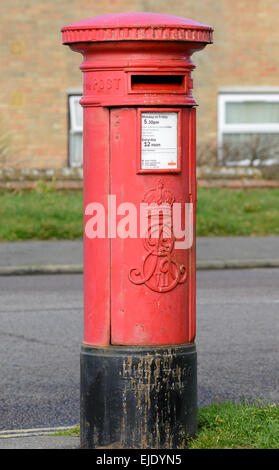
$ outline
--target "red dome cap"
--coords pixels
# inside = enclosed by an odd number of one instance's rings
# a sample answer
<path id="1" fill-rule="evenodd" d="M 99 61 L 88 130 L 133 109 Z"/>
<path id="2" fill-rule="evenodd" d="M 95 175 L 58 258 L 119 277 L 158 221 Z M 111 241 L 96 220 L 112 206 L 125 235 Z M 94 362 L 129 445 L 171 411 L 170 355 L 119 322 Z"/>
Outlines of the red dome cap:
<path id="1" fill-rule="evenodd" d="M 212 27 L 186 18 L 163 14 L 139 12 L 141 13 L 131 13 L 109 14 L 94 17 L 70 24 L 62 29 L 64 44 L 79 42 L 101 42 L 106 41 L 149 40 L 166 41 L 179 41 L 211 43 L 213 29 Z"/>

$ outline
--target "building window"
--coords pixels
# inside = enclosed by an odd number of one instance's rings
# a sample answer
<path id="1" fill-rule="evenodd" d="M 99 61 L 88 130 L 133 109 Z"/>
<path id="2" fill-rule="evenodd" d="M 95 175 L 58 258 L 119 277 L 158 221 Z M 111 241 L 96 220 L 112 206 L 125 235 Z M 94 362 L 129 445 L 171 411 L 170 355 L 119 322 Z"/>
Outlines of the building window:
<path id="1" fill-rule="evenodd" d="M 83 164 L 83 115 L 82 108 L 79 102 L 81 95 L 75 95 L 69 95 L 69 167 L 81 167 Z"/>
<path id="2" fill-rule="evenodd" d="M 221 92 L 218 97 L 218 135 L 219 161 L 224 164 L 233 165 L 245 165 L 253 166 L 274 164 L 279 162 L 279 90 L 276 92 L 248 92 L 246 89 L 245 92 Z"/>

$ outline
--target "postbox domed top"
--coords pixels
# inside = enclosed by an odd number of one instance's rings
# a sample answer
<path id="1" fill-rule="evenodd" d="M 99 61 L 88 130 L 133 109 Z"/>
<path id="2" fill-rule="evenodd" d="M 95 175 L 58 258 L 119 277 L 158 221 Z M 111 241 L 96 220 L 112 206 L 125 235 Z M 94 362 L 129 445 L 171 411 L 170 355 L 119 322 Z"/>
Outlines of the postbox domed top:
<path id="1" fill-rule="evenodd" d="M 212 42 L 213 27 L 186 18 L 170 15 L 145 12 L 135 13 L 129 13 L 109 14 L 97 16 L 74 23 L 62 28 L 63 40 L 63 44 L 68 44 L 80 42 L 126 41 L 128 40 L 155 41 L 180 41 L 210 43 Z"/>

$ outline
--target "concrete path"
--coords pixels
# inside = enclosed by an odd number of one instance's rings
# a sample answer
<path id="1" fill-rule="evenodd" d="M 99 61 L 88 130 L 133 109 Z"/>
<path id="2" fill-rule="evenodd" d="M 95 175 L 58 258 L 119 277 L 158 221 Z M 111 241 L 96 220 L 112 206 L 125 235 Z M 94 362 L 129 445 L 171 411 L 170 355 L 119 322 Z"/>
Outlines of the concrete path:
<path id="1" fill-rule="evenodd" d="M 42 437 L 40 436 L 34 436 L 30 437 L 16 438 L 4 439 L 0 439 L 0 449 L 79 449 L 79 437 L 63 436 L 53 436 L 55 437 L 47 436 Z"/>
<path id="2" fill-rule="evenodd" d="M 32 274 L 55 273 L 81 273 L 83 269 L 83 247 L 82 240 L 68 241 L 52 241 L 34 241 L 12 242 L 0 242 L 0 275 Z"/>
<path id="3" fill-rule="evenodd" d="M 227 268 L 231 269 L 236 268 L 238 269 L 243 268 L 279 267 L 279 236 L 270 236 L 266 237 L 203 237 L 197 239 L 197 269 L 223 269 Z"/>
<path id="4" fill-rule="evenodd" d="M 74 241 L 35 241 L 13 242 L 4 242 L 0 243 L 0 275 L 59 273 L 81 273 L 83 269 L 83 253 L 82 240 L 76 240 Z M 203 269 L 245 268 L 264 267 L 279 267 L 279 236 L 270 236 L 268 237 L 203 237 L 197 239 L 197 269 Z"/>
<path id="5" fill-rule="evenodd" d="M 82 264 L 83 249 L 81 240 L 69 241 L 34 241 L 12 242 L 0 242 L 0 266 L 3 267 L 31 265 L 78 265 Z"/>

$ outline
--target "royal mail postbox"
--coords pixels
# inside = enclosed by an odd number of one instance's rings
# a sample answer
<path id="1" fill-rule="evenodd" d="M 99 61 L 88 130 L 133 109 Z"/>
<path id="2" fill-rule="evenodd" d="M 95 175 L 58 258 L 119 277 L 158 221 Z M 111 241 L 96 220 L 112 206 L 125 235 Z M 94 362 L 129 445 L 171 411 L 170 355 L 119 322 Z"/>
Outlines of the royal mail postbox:
<path id="1" fill-rule="evenodd" d="M 212 27 L 183 18 L 149 13 L 128 13 L 94 17 L 62 28 L 63 43 L 83 55 L 83 96 L 80 102 L 84 113 L 84 338 L 81 354 L 81 446 L 87 448 L 105 447 L 140 448 L 182 448 L 186 437 L 196 433 L 197 400 L 195 330 L 195 214 L 196 192 L 195 159 L 195 102 L 192 92 L 193 84 L 191 55 L 212 41 Z"/>

